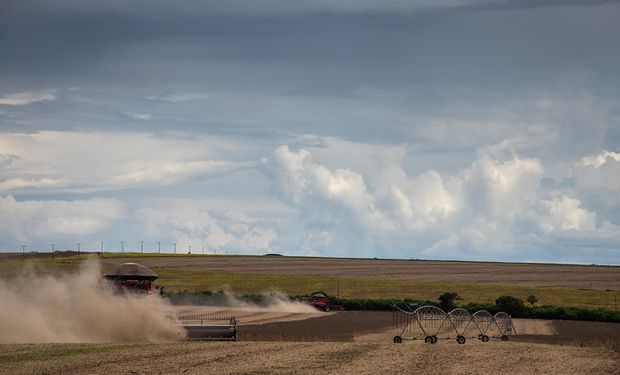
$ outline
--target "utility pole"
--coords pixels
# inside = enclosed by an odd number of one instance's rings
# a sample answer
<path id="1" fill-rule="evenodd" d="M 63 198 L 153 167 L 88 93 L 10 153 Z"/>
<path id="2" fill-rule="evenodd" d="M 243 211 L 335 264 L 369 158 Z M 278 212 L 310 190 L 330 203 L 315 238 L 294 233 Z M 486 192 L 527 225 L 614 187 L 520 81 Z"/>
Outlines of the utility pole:
<path id="1" fill-rule="evenodd" d="M 340 281 L 338 277 L 337 279 L 337 294 L 339 300 L 340 298 Z"/>
<path id="2" fill-rule="evenodd" d="M 25 255 L 25 253 L 26 245 L 22 245 L 22 253 L 24 257 Z"/>
<path id="3" fill-rule="evenodd" d="M 157 242 L 158 246 L 158 253 L 161 253 L 161 242 L 159 241 Z"/>
<path id="4" fill-rule="evenodd" d="M 77 246 L 77 252 L 79 256 L 80 253 L 80 245 L 81 245 L 78 241 Z"/>
<path id="5" fill-rule="evenodd" d="M 140 241 L 141 249 L 141 253 L 143 253 L 143 249 L 144 241 Z"/>
<path id="6" fill-rule="evenodd" d="M 191 245 L 188 245 L 188 254 L 191 254 Z"/>
<path id="7" fill-rule="evenodd" d="M 174 254 L 176 254 L 177 245 L 178 244 L 174 243 Z"/>
<path id="8" fill-rule="evenodd" d="M 203 245 L 202 250 L 202 254 L 203 256 L 205 252 L 204 251 L 205 249 Z"/>
<path id="9" fill-rule="evenodd" d="M 124 247 L 125 241 L 121 241 L 121 250 L 123 254 L 124 252 Z"/>
<path id="10" fill-rule="evenodd" d="M 53 254 L 55 250 L 55 245 L 53 242 L 51 245 L 51 250 Z"/>
<path id="11" fill-rule="evenodd" d="M 103 254 L 104 250 L 104 242 L 100 242 L 100 254 Z"/>

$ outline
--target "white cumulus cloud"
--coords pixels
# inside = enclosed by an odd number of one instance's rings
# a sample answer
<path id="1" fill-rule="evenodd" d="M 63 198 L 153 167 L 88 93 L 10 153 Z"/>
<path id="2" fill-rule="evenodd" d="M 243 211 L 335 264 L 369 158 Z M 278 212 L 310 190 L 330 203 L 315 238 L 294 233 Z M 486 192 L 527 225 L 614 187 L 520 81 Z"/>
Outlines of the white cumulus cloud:
<path id="1" fill-rule="evenodd" d="M 4 240 L 11 239 L 15 241 L 27 242 L 39 239 L 47 239 L 60 238 L 64 239 L 68 236 L 84 236 L 102 231 L 110 226 L 112 222 L 122 217 L 124 210 L 122 205 L 118 200 L 103 198 L 93 198 L 85 200 L 31 200 L 19 201 L 10 195 L 6 196 L 0 196 L 0 235 Z"/>
<path id="2" fill-rule="evenodd" d="M 617 210 L 620 209 L 620 153 L 603 150 L 596 154 L 585 157 L 574 165 L 573 175 L 575 186 L 580 195 L 584 197 L 592 207 L 606 211 L 616 211 L 616 214 L 620 214 Z"/>
<path id="3" fill-rule="evenodd" d="M 467 167 L 454 174 L 443 174 L 432 170 L 409 176 L 400 160 L 388 159 L 393 164 L 380 170 L 370 167 L 357 170 L 333 167 L 316 162 L 312 147 L 295 151 L 285 145 L 277 148 L 269 158 L 263 159 L 261 169 L 272 181 L 273 192 L 299 213 L 299 219 L 305 233 L 300 243 L 318 252 L 344 248 L 363 254 L 369 254 L 378 249 L 393 256 L 406 256 L 410 254 L 423 254 L 428 257 L 485 258 L 489 259 L 515 257 L 529 250 L 534 257 L 541 252 L 557 251 L 555 242 L 558 237 L 567 238 L 609 238 L 610 233 L 617 233 L 615 225 L 584 205 L 575 191 L 543 189 L 541 182 L 545 175 L 545 169 L 540 160 L 512 154 L 497 155 L 484 153 Z M 325 143 L 321 143 L 317 152 L 324 153 Z M 347 154 L 347 148 L 341 148 L 340 153 Z"/>

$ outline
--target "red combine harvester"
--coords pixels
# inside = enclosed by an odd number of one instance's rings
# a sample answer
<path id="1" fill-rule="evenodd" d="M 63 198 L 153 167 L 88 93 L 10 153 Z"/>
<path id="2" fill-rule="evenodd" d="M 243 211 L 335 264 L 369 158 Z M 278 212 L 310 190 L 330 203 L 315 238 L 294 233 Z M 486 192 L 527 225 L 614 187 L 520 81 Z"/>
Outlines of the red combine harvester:
<path id="1" fill-rule="evenodd" d="M 144 294 L 150 294 L 155 293 L 158 288 L 153 285 L 153 283 L 159 276 L 149 269 L 137 263 L 123 263 L 114 272 L 103 275 L 107 280 L 113 284 L 117 292 L 130 292 Z"/>
<path id="2" fill-rule="evenodd" d="M 315 293 L 310 297 L 304 299 L 304 302 L 312 306 L 313 306 L 319 310 L 327 312 L 331 310 L 338 311 L 343 311 L 344 307 L 340 305 L 335 305 L 329 304 L 327 297 L 321 293 Z"/>

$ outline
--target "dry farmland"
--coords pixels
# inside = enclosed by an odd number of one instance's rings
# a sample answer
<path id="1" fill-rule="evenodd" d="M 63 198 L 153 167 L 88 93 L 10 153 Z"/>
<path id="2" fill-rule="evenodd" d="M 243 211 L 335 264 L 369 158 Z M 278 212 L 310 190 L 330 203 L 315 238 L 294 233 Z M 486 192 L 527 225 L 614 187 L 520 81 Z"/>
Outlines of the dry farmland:
<path id="1" fill-rule="evenodd" d="M 406 340 L 401 344 L 392 344 L 392 337 L 399 332 L 389 312 L 292 313 L 285 311 L 254 311 L 241 309 L 217 312 L 237 315 L 241 322 L 237 342 L 203 342 L 76 344 L 0 344 L 0 374 L 203 374 L 207 373 L 222 374 L 367 374 L 390 373 L 468 374 L 491 373 L 526 374 L 616 374 L 620 365 L 620 324 L 560 321 L 515 320 L 516 335 L 506 342 L 493 338 L 487 344 L 470 337 L 465 345 L 458 345 L 453 338 L 440 339 L 436 345 L 425 344 L 420 340 Z M 254 292 L 272 288 L 298 288 L 306 293 L 339 280 L 342 294 L 347 293 L 347 281 L 357 285 L 357 292 L 361 294 L 395 288 L 405 293 L 437 293 L 461 287 L 465 297 L 470 292 L 493 295 L 505 291 L 516 294 L 535 290 L 543 299 L 561 295 L 569 302 L 578 304 L 584 290 L 604 296 L 620 289 L 619 267 L 450 262 L 365 260 L 272 257 L 194 256 L 160 257 L 148 256 L 120 257 L 105 254 L 102 259 L 105 270 L 123 262 L 135 261 L 153 268 L 162 276 L 159 283 L 171 288 L 210 289 L 226 282 L 240 292 Z M 44 274 L 75 271 L 82 258 L 71 256 L 48 256 L 23 259 L 7 257 L 0 261 L 5 276 L 22 263 Z M 184 306 L 177 311 L 193 311 L 202 307 Z"/>
<path id="2" fill-rule="evenodd" d="M 104 264 L 116 264 L 128 261 L 138 262 L 150 268 L 157 268 L 179 270 L 199 270 L 215 272 L 239 272 L 255 274 L 274 274 L 362 278 L 382 280 L 493 284 L 500 284 L 545 287 L 583 288 L 603 290 L 607 289 L 620 290 L 620 267 L 608 266 L 547 264 L 473 262 L 447 261 L 357 259 L 294 257 L 250 256 L 204 256 L 128 257 L 118 258 L 111 255 L 104 260 Z"/>
<path id="3" fill-rule="evenodd" d="M 440 343 L 432 347 L 419 344 L 401 345 L 374 342 L 348 343 L 331 342 L 327 343 L 239 342 L 235 343 L 184 343 L 164 345 L 65 345 L 9 346 L 0 348 L 1 352 L 0 372 L 7 374 L 193 374 L 409 374 L 417 373 L 442 374 L 494 374 L 498 373 L 517 374 L 616 374 L 619 364 L 617 354 L 595 348 L 563 347 L 542 344 L 506 343 L 487 345 L 478 344 L 461 347 L 451 343 Z"/>
<path id="4" fill-rule="evenodd" d="M 460 295 L 463 303 L 473 302 L 492 303 L 499 295 L 511 295 L 525 300 L 530 295 L 538 296 L 539 304 L 615 309 L 620 298 L 620 267 L 606 266 L 436 261 L 317 258 L 303 257 L 227 256 L 164 256 L 117 257 L 114 253 L 103 258 L 103 265 L 109 269 L 125 261 L 135 261 L 154 269 L 161 276 L 160 283 L 170 290 L 216 290 L 230 286 L 237 294 L 256 294 L 269 290 L 280 290 L 291 295 L 301 295 L 320 290 L 346 298 L 409 298 L 433 300 L 446 291 L 454 291 Z"/>
<path id="5" fill-rule="evenodd" d="M 346 298 L 413 298 L 421 300 L 433 300 L 446 291 L 458 292 L 462 302 L 493 303 L 498 296 L 511 295 L 525 300 L 529 295 L 536 295 L 539 305 L 576 306 L 595 308 L 616 309 L 620 300 L 620 267 L 615 266 L 471 262 L 407 260 L 355 259 L 265 256 L 138 254 L 105 253 L 99 256 L 104 270 L 110 270 L 120 263 L 131 261 L 140 263 L 156 271 L 161 276 L 157 284 L 165 286 L 167 291 L 193 290 L 203 291 L 230 288 L 237 294 L 259 294 L 266 291 L 277 290 L 292 295 L 304 295 L 319 290 Z M 24 258 L 19 255 L 0 255 L 0 277 L 12 274 L 22 263 L 42 273 L 54 274 L 76 270 L 86 255 L 64 254 L 34 254 Z"/>
<path id="6" fill-rule="evenodd" d="M 0 373 L 7 374 L 167 374 L 171 373 L 188 374 L 313 374 L 317 372 L 331 374 L 374 374 L 381 373 L 408 374 L 412 373 L 451 374 L 505 373 L 516 374 L 616 374 L 620 361 L 620 352 L 600 341 L 587 343 L 577 336 L 584 330 L 590 332 L 588 323 L 575 323 L 581 327 L 576 331 L 570 329 L 571 322 L 555 327 L 553 323 L 536 321 L 516 322 L 517 329 L 536 334 L 523 336 L 519 342 L 493 340 L 487 344 L 471 339 L 464 345 L 458 345 L 452 340 L 442 340 L 433 345 L 411 340 L 398 345 L 390 342 L 395 329 L 390 326 L 388 313 L 345 312 L 307 319 L 241 326 L 239 342 L 193 342 L 158 344 L 70 344 L 8 345 L 0 346 Z M 609 338 L 620 333 L 620 325 L 606 324 L 602 329 Z M 562 339 L 561 345 L 544 343 L 558 337 Z"/>

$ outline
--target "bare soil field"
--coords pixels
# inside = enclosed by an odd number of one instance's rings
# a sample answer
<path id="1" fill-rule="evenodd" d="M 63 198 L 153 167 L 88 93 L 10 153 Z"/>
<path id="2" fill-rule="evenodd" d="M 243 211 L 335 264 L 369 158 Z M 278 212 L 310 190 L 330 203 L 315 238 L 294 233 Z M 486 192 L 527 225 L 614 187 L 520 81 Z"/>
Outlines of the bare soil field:
<path id="1" fill-rule="evenodd" d="M 523 320 L 515 320 L 517 332 L 526 334 L 513 337 L 507 343 L 493 338 L 488 344 L 471 338 L 465 345 L 459 345 L 453 340 L 441 340 L 432 346 L 419 340 L 395 344 L 391 343 L 395 328 L 392 324 L 391 313 L 381 312 L 342 312 L 303 319 L 259 323 L 261 314 L 236 309 L 228 312 L 246 314 L 247 324 L 242 324 L 238 342 L 204 342 L 113 344 L 68 344 L 0 345 L 0 374 L 138 374 L 314 374 L 318 372 L 329 374 L 408 374 L 412 373 L 451 374 L 507 373 L 514 374 L 616 374 L 620 361 L 620 350 L 603 341 L 583 341 L 584 337 L 615 339 L 620 335 L 620 324 Z"/>
<path id="2" fill-rule="evenodd" d="M 137 262 L 151 268 L 185 269 L 226 272 L 241 272 L 265 274 L 304 275 L 338 277 L 366 278 L 386 280 L 458 282 L 488 284 L 511 284 L 546 287 L 582 288 L 606 290 L 620 290 L 620 266 L 614 266 L 507 263 L 439 261 L 353 259 L 294 257 L 224 256 L 165 256 L 167 257 L 109 258 L 103 260 L 103 264 L 110 268 L 124 262 Z"/>
<path id="3" fill-rule="evenodd" d="M 462 345 L 446 341 L 433 345 L 411 342 L 398 345 L 381 341 L 362 342 L 201 342 L 162 344 L 107 345 L 50 344 L 46 345 L 0 345 L 0 374 L 44 374 L 48 375 L 85 374 L 335 374 L 411 374 L 415 373 L 438 374 L 616 374 L 620 361 L 618 353 L 602 348 L 563 346 L 517 342 L 492 342 L 484 344 L 478 342 Z"/>
<path id="4" fill-rule="evenodd" d="M 292 321 L 283 321 L 261 324 L 252 324 L 242 327 L 239 336 L 240 340 L 274 340 L 307 341 L 350 341 L 361 336 L 371 334 L 388 342 L 403 328 L 394 324 L 392 312 L 362 311 L 345 311 L 336 314 Z M 616 342 L 620 343 L 620 324 L 595 322 L 527 319 L 514 319 L 514 324 L 517 335 L 511 337 L 512 341 L 576 345 L 586 345 L 598 343 L 604 344 Z M 614 346 L 620 349 L 620 345 Z M 469 340 L 468 344 L 474 340 Z"/>
<path id="5" fill-rule="evenodd" d="M 387 341 L 400 332 L 400 328 L 395 326 L 392 312 L 365 311 L 325 312 L 304 313 L 277 311 L 274 309 L 250 307 L 180 306 L 175 306 L 176 314 L 197 314 L 235 316 L 239 322 L 240 331 L 239 340 L 320 341 L 353 341 L 361 336 L 370 335 L 374 336 L 381 335 Z M 537 336 L 556 336 L 560 334 L 560 338 L 567 342 L 577 337 L 605 337 L 620 334 L 620 324 L 581 322 L 572 322 L 530 319 L 513 319 L 515 328 L 522 342 L 527 338 L 532 338 L 536 341 L 546 342 Z M 559 341 L 550 339 L 549 342 Z"/>

